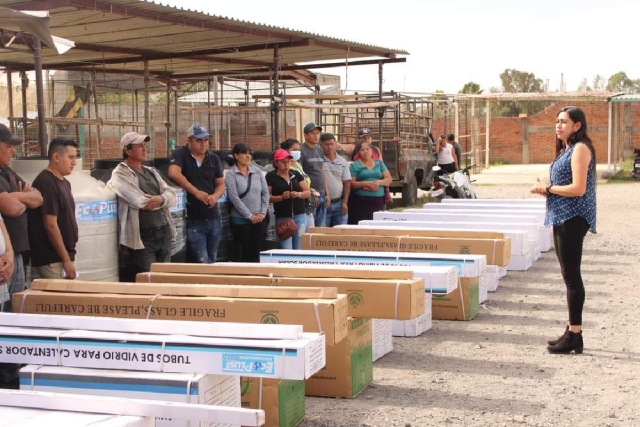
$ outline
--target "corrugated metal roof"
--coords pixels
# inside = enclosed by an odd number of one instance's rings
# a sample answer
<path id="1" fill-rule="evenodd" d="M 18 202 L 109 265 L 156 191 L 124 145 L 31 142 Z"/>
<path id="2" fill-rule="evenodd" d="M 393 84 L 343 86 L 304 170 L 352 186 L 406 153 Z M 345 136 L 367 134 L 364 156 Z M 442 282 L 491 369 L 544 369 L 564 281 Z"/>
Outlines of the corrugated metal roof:
<path id="1" fill-rule="evenodd" d="M 406 51 L 375 46 L 295 30 L 243 21 L 160 4 L 151 1 L 125 0 L 96 1 L 92 0 L 0 0 L 0 5 L 18 10 L 50 10 L 51 34 L 73 40 L 77 47 L 60 56 L 50 49 L 43 49 L 43 68 L 49 69 L 88 70 L 95 67 L 98 72 L 140 74 L 144 72 L 143 58 L 148 59 L 150 75 L 187 77 L 192 75 L 217 74 L 240 72 L 267 72 L 273 64 L 274 46 L 278 45 L 283 69 L 294 64 L 365 58 L 385 59 L 408 54 Z M 33 55 L 24 51 L 0 51 L 0 64 L 16 69 L 33 67 Z"/>
<path id="2" fill-rule="evenodd" d="M 610 98 L 611 102 L 636 102 L 640 101 L 640 94 L 623 94 L 619 95 L 616 95 Z"/>

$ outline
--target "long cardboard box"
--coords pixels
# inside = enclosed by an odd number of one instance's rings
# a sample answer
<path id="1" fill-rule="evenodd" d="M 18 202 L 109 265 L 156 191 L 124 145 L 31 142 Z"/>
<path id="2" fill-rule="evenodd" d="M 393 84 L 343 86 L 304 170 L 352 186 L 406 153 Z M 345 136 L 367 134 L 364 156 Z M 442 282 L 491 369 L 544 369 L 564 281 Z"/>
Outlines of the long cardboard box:
<path id="1" fill-rule="evenodd" d="M 241 377 L 241 403 L 243 408 L 258 409 L 264 410 L 265 414 L 265 427 L 294 427 L 304 418 L 306 410 L 305 401 L 305 381 L 265 379 L 246 377 Z"/>
<path id="2" fill-rule="evenodd" d="M 373 352 L 372 356 L 374 362 L 385 356 L 387 354 L 393 351 L 393 347 L 392 320 L 386 319 L 372 319 L 372 328 Z"/>
<path id="3" fill-rule="evenodd" d="M 24 427 L 47 426 L 54 426 L 64 420 L 64 426 L 83 427 L 152 427 L 156 425 L 155 421 L 152 417 L 124 416 L 90 413 L 82 413 L 70 411 L 62 411 L 38 409 L 0 406 L 0 422 L 2 427 Z"/>
<path id="4" fill-rule="evenodd" d="M 283 287 L 275 288 L 268 286 L 255 286 L 249 287 L 238 285 L 225 285 L 197 284 L 187 287 L 175 284 L 146 284 L 142 285 L 133 283 L 67 280 L 62 279 L 35 279 L 31 285 L 31 289 L 36 290 L 69 292 L 78 293 L 102 293 L 148 295 L 183 296 L 203 296 L 231 298 L 280 299 L 336 299 L 338 294 L 337 289 L 325 287 Z"/>
<path id="5" fill-rule="evenodd" d="M 347 296 L 347 312 L 349 316 L 362 316 L 375 315 L 380 318 L 401 319 L 409 319 L 417 316 L 425 312 L 422 306 L 424 299 L 423 292 L 424 286 L 424 280 L 420 278 L 412 279 L 383 280 L 361 279 L 318 278 L 278 277 L 273 278 L 262 276 L 233 276 L 202 274 L 164 273 L 150 272 L 137 274 L 137 281 L 147 283 L 160 283 L 164 282 L 189 284 L 198 283 L 225 283 L 239 285 L 294 286 L 328 287 L 337 288 L 339 293 Z"/>
<path id="6" fill-rule="evenodd" d="M 546 207 L 546 199 L 542 198 L 531 198 L 523 199 L 517 198 L 505 199 L 499 198 L 497 199 L 443 199 L 441 203 L 452 204 L 460 204 L 479 203 L 486 204 L 486 203 L 505 204 L 506 203 L 510 205 L 530 205 Z"/>
<path id="7" fill-rule="evenodd" d="M 225 375 L 185 374 L 106 370 L 28 365 L 20 369 L 19 379 L 21 390 L 46 391 L 60 393 L 100 396 L 111 396 L 127 398 L 223 406 L 240 408 L 240 377 Z M 191 423 L 186 420 L 179 420 L 168 418 L 156 418 L 157 427 L 194 426 L 209 427 L 210 423 Z M 221 427 L 240 427 L 236 424 L 215 424 Z"/>
<path id="8" fill-rule="evenodd" d="M 81 316 L 87 314 L 98 317 L 109 317 L 139 319 L 154 319 L 249 323 L 267 323 L 297 325 L 302 325 L 304 332 L 321 332 L 326 335 L 328 345 L 333 345 L 347 336 L 347 295 L 340 295 L 337 299 L 277 300 L 249 299 L 235 299 L 211 297 L 184 297 L 160 296 L 104 294 L 85 294 L 39 291 L 26 291 L 14 294 L 12 301 L 13 307 L 20 307 L 22 313 L 37 314 L 64 314 Z"/>
<path id="9" fill-rule="evenodd" d="M 373 378 L 372 328 L 370 319 L 360 318 L 350 318 L 349 325 L 349 333 L 347 339 L 337 345 L 327 349 L 327 365 L 311 378 L 306 381 L 306 395 L 311 396 L 324 396 L 354 398 L 364 390 L 371 382 Z"/>
<path id="10" fill-rule="evenodd" d="M 545 227 L 544 222 L 546 214 L 546 208 L 538 208 L 522 209 L 522 207 L 511 208 L 496 204 L 485 207 L 477 207 L 464 205 L 461 207 L 457 205 L 446 205 L 430 203 L 424 205 L 423 209 L 406 209 L 405 212 L 435 212 L 449 214 L 470 214 L 480 216 L 490 216 L 494 214 L 502 215 L 529 216 L 535 216 L 539 227 L 538 227 L 541 250 L 546 253 L 551 248 L 550 233 L 550 227 Z"/>
<path id="11" fill-rule="evenodd" d="M 332 264 L 358 266 L 362 265 L 369 266 L 381 265 L 386 266 L 452 266 L 457 268 L 459 276 L 465 277 L 470 276 L 483 276 L 486 271 L 486 257 L 482 255 L 436 254 L 394 252 L 326 251 L 308 250 L 291 250 L 276 249 L 260 252 L 260 262 L 287 264 Z"/>
<path id="12" fill-rule="evenodd" d="M 500 233 L 507 237 L 511 238 L 512 255 L 528 253 L 530 246 L 529 241 L 536 238 L 536 224 L 520 224 L 520 226 L 510 224 L 480 223 L 453 221 L 409 221 L 381 220 L 362 220 L 358 226 L 349 225 L 333 227 L 336 229 L 345 229 L 355 227 L 363 227 L 363 229 L 384 230 L 383 234 L 392 235 L 387 230 L 395 230 L 394 235 L 410 235 L 414 236 L 433 235 L 433 237 L 439 237 L 440 231 L 447 233 L 442 237 L 467 237 L 467 232 L 473 232 L 474 234 L 480 231 L 483 233 Z"/>
<path id="13" fill-rule="evenodd" d="M 432 294 L 432 318 L 436 320 L 471 320 L 478 314 L 479 308 L 479 291 L 480 287 L 477 278 L 461 278 L 458 289 L 447 294 Z"/>
<path id="14" fill-rule="evenodd" d="M 511 242 L 509 238 L 503 239 L 484 239 L 396 236 L 386 236 L 334 235 L 317 234 L 315 231 L 301 236 L 301 249 L 306 250 L 356 251 L 375 252 L 381 251 L 394 252 L 437 253 L 486 255 L 488 265 L 507 266 L 511 258 Z"/>
<path id="15" fill-rule="evenodd" d="M 11 363 L 103 369 L 118 369 L 157 372 L 190 373 L 197 372 L 205 374 L 226 375 L 243 375 L 259 377 L 302 380 L 310 377 L 326 363 L 325 335 L 321 334 L 305 333 L 302 338 L 295 340 L 254 340 L 172 335 L 153 335 L 75 330 L 64 331 L 60 330 L 14 327 L 0 327 L 0 340 L 1 345 L 0 363 Z M 79 317 L 79 329 L 83 322 Z"/>
<path id="16" fill-rule="evenodd" d="M 275 277 L 326 278 L 379 279 L 409 279 L 413 278 L 411 270 L 405 267 L 383 268 L 373 268 L 365 270 L 355 270 L 349 267 L 333 266 L 329 269 L 316 266 L 283 265 L 279 264 L 267 265 L 256 263 L 234 263 L 220 262 L 212 264 L 177 263 L 152 263 L 150 272 L 197 274 L 249 276 L 262 276 L 271 278 Z"/>
<path id="17" fill-rule="evenodd" d="M 248 409 L 210 405 L 204 405 L 176 402 L 157 401 L 107 396 L 99 396 L 16 390 L 0 390 L 0 407 L 13 407 L 37 409 L 52 411 L 71 411 L 84 414 L 97 413 L 108 415 L 116 419 L 120 416 L 142 417 L 151 419 L 151 425 L 155 425 L 153 418 L 170 418 L 187 420 L 193 422 L 236 424 L 258 427 L 264 425 L 264 411 Z M 19 424 L 20 427 L 49 425 L 79 426 L 113 426 L 109 421 L 96 420 L 95 424 L 73 423 L 73 419 L 65 414 L 60 414 L 50 420 L 51 424 L 38 422 Z"/>
<path id="18" fill-rule="evenodd" d="M 500 239 L 511 238 L 511 254 L 519 254 L 526 253 L 529 247 L 527 231 L 521 230 L 497 230 L 495 226 L 484 228 L 458 228 L 448 227 L 446 223 L 439 222 L 437 227 L 415 227 L 411 229 L 399 229 L 395 226 L 389 227 L 385 226 L 386 222 L 381 225 L 341 225 L 329 228 L 315 228 L 314 233 L 337 235 L 369 235 L 392 236 L 429 237 L 454 238 L 493 239 Z"/>
<path id="19" fill-rule="evenodd" d="M 408 221 L 455 221 L 476 223 L 513 224 L 528 224 L 533 225 L 534 238 L 539 246 L 542 239 L 545 239 L 548 235 L 548 228 L 540 224 L 536 216 L 532 215 L 515 215 L 497 214 L 490 211 L 486 214 L 460 213 L 449 213 L 433 211 L 426 211 L 422 209 L 418 212 L 401 212 L 379 211 L 374 213 L 373 220 Z"/>
<path id="20" fill-rule="evenodd" d="M 401 320 L 392 320 L 392 335 L 395 337 L 416 337 L 432 328 L 432 293 L 425 293 L 425 313 L 413 319 L 400 321 Z"/>

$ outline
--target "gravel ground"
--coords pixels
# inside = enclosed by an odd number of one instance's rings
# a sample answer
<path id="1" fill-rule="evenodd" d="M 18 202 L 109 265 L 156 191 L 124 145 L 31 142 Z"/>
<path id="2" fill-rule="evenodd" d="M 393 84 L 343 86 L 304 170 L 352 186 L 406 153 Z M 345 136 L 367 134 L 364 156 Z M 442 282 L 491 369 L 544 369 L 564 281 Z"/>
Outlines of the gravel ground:
<path id="1" fill-rule="evenodd" d="M 528 272 L 509 272 L 472 322 L 435 321 L 432 329 L 418 338 L 394 338 L 394 351 L 375 363 L 373 384 L 355 399 L 307 398 L 307 415 L 300 427 L 373 426 L 506 426 L 519 425 L 542 426 L 640 426 L 640 341 L 636 335 L 638 323 L 640 260 L 640 184 L 598 184 L 598 234 L 586 237 L 582 271 L 587 291 L 584 319 L 584 355 L 551 355 L 546 352 L 545 341 L 562 334 L 567 316 L 565 294 L 557 260 L 553 251 L 545 253 Z M 480 198 L 510 198 L 529 197 L 528 186 L 477 186 Z"/>

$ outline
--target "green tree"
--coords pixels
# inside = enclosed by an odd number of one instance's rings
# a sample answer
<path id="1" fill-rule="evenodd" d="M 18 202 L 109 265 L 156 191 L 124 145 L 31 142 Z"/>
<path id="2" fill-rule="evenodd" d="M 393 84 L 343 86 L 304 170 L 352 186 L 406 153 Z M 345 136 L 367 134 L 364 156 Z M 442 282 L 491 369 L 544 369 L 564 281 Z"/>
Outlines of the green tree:
<path id="1" fill-rule="evenodd" d="M 490 92 L 521 93 L 539 93 L 544 92 L 544 85 L 543 80 L 536 77 L 533 73 L 520 71 L 513 69 L 507 69 L 499 75 L 502 85 L 501 89 L 491 88 Z M 533 115 L 545 109 L 551 103 L 546 101 L 518 101 L 516 96 L 513 100 L 494 102 L 492 106 L 492 115 L 500 117 L 516 117 L 523 114 Z"/>
<path id="2" fill-rule="evenodd" d="M 631 79 L 627 76 L 625 72 L 620 71 L 614 74 L 610 77 L 608 81 L 607 90 L 614 92 L 619 92 L 636 93 L 640 90 L 637 84 L 637 80 L 635 81 Z"/>
<path id="3" fill-rule="evenodd" d="M 470 81 L 470 82 L 466 83 L 463 87 L 459 92 L 461 94 L 481 94 L 482 92 L 482 88 L 481 90 L 480 85 L 474 82 Z"/>
<path id="4" fill-rule="evenodd" d="M 596 91 L 603 91 L 607 90 L 607 86 L 608 82 L 606 78 L 603 76 L 598 74 L 594 77 L 593 84 L 593 89 Z"/>

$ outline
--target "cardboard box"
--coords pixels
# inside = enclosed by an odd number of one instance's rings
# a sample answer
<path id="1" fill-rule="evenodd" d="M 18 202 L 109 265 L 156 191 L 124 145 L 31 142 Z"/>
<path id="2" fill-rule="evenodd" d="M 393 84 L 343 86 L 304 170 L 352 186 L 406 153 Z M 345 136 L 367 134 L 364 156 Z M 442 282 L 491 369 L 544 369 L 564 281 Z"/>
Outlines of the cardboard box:
<path id="1" fill-rule="evenodd" d="M 335 235 L 398 236 L 425 237 L 454 238 L 491 239 L 500 239 L 511 238 L 511 254 L 521 254 L 528 251 L 527 234 L 525 231 L 511 230 L 503 230 L 471 228 L 465 229 L 457 228 L 453 228 L 444 223 L 440 223 L 438 227 L 420 228 L 414 228 L 410 231 L 393 227 L 385 227 L 385 225 L 342 225 L 329 228 L 315 228 L 313 232 L 322 234 Z"/>
<path id="2" fill-rule="evenodd" d="M 63 419 L 66 426 L 80 427 L 84 426 L 89 427 L 152 427 L 156 425 L 155 420 L 151 417 L 127 416 L 119 416 L 104 414 L 83 413 L 70 411 L 62 411 L 38 409 L 14 407 L 0 406 L 0 419 L 3 427 L 46 426 L 57 426 Z"/>
<path id="3" fill-rule="evenodd" d="M 480 229 L 502 231 L 512 239 L 512 254 L 523 254 L 529 252 L 529 240 L 538 240 L 538 226 L 534 223 L 505 223 L 497 224 L 494 222 L 483 222 L 432 220 L 428 221 L 422 220 L 408 220 L 364 220 L 359 222 L 360 226 L 367 227 L 380 227 L 388 229 L 401 229 L 408 233 L 407 230 L 424 229 L 449 229 L 472 230 Z M 524 238 L 516 242 L 517 236 L 523 233 Z M 513 251 L 513 247 L 519 248 L 519 252 Z M 519 234 L 515 235 L 509 232 L 515 232 Z"/>
<path id="4" fill-rule="evenodd" d="M 509 271 L 525 271 L 531 268 L 533 261 L 533 256 L 531 253 L 526 255 L 520 256 L 513 256 L 509 264 L 506 268 Z"/>
<path id="5" fill-rule="evenodd" d="M 354 251 L 377 252 L 383 251 L 390 252 L 424 253 L 465 254 L 485 255 L 487 259 L 487 264 L 505 266 L 509 263 L 511 256 L 511 242 L 510 238 L 496 239 L 451 238 L 431 237 L 399 236 L 386 236 L 334 235 L 317 234 L 315 228 L 313 233 L 301 235 L 301 249 L 306 250 Z"/>
<path id="6" fill-rule="evenodd" d="M 546 207 L 546 199 L 542 198 L 512 198 L 510 199 L 443 199 L 441 203 L 452 204 L 473 204 L 477 203 L 482 204 L 508 204 L 513 206 L 518 205 L 531 206 L 542 207 Z"/>
<path id="7" fill-rule="evenodd" d="M 481 206 L 471 207 L 467 206 L 463 208 L 455 206 L 445 205 L 437 203 L 427 203 L 421 208 L 412 208 L 403 210 L 403 212 L 418 213 L 432 212 L 452 214 L 490 215 L 492 214 L 522 216 L 534 216 L 539 224 L 543 224 L 546 213 L 546 208 L 532 208 L 528 209 L 522 208 L 516 208 L 512 209 L 503 205 L 495 205 L 488 207 L 479 207 Z"/>
<path id="8" fill-rule="evenodd" d="M 452 266 L 457 268 L 459 276 L 466 277 L 483 276 L 486 271 L 486 257 L 482 255 L 434 254 L 396 252 L 325 251 L 309 250 L 292 250 L 274 249 L 260 253 L 260 262 L 287 264 L 333 264 L 354 266 L 358 265 L 373 266 Z"/>
<path id="9" fill-rule="evenodd" d="M 479 284 L 477 278 L 461 278 L 458 289 L 448 294 L 432 294 L 432 318 L 439 320 L 472 320 L 477 314 L 479 310 Z"/>
<path id="10" fill-rule="evenodd" d="M 294 427 L 304 418 L 306 410 L 305 403 L 305 381 L 262 379 L 246 377 L 240 377 L 242 395 L 241 398 L 243 408 L 258 409 L 264 410 L 266 419 L 265 427 Z"/>
<path id="11" fill-rule="evenodd" d="M 112 282 L 88 281 L 57 279 L 35 279 L 31 285 L 31 289 L 36 290 L 82 293 L 100 293 L 146 295 L 185 296 L 205 296 L 229 298 L 281 299 L 337 299 L 338 293 L 336 289 L 327 287 L 286 287 L 274 288 L 270 286 L 256 286 L 248 287 L 240 285 L 224 285 L 196 284 L 187 287 L 177 284 L 143 284 Z"/>
<path id="12" fill-rule="evenodd" d="M 344 266 L 333 266 L 329 267 L 322 265 L 317 266 L 303 265 L 266 265 L 255 263 L 233 263 L 219 262 L 212 264 L 174 263 L 152 263 L 150 272 L 219 275 L 252 276 L 295 278 L 337 278 L 370 279 L 378 280 L 385 279 L 412 279 L 411 270 L 405 267 L 383 268 L 373 268 L 365 270 L 357 270 Z"/>
<path id="13" fill-rule="evenodd" d="M 157 283 L 164 282 L 190 284 L 197 283 L 219 283 L 239 285 L 301 286 L 326 287 L 337 288 L 339 293 L 347 295 L 348 303 L 348 316 L 356 316 L 375 315 L 381 318 L 388 318 L 407 319 L 415 317 L 424 312 L 423 305 L 423 299 L 424 279 L 408 279 L 386 280 L 329 278 L 265 277 L 261 276 L 234 276 L 199 274 L 149 273 L 141 273 L 137 275 L 137 282 L 150 282 Z M 362 271 L 356 270 L 351 267 L 351 271 Z M 327 271 L 332 269 L 324 267 Z"/>
<path id="14" fill-rule="evenodd" d="M 297 325 L 302 325 L 305 332 L 324 332 L 328 345 L 332 345 L 347 337 L 347 295 L 340 295 L 337 299 L 279 300 L 247 299 L 235 299 L 211 297 L 185 297 L 103 294 L 84 294 L 38 291 L 27 291 L 14 294 L 12 301 L 13 307 L 19 308 L 22 313 L 39 314 L 59 314 L 85 316 L 127 318 L 251 323 L 267 323 Z"/>
<path id="15" fill-rule="evenodd" d="M 127 398 L 234 407 L 240 408 L 240 381 L 238 376 L 144 372 L 112 370 L 104 370 L 28 365 L 20 369 L 20 389 L 25 390 L 99 396 L 111 396 Z M 190 423 L 185 420 L 162 419 L 156 418 L 156 427 L 185 426 L 208 426 L 210 423 Z M 218 424 L 222 427 L 239 427 L 238 425 Z"/>
<path id="16" fill-rule="evenodd" d="M 102 369 L 116 369 L 155 372 L 190 373 L 196 372 L 218 375 L 243 375 L 259 377 L 302 380 L 310 377 L 326 364 L 325 336 L 321 334 L 306 333 L 299 340 L 251 340 L 171 335 L 154 335 L 76 330 L 60 330 L 12 327 L 0 327 L 0 339 L 3 343 L 0 354 L 0 363 L 36 364 L 50 366 L 63 366 Z M 84 318 L 79 318 L 79 329 Z"/>
<path id="17" fill-rule="evenodd" d="M 372 357 L 374 362 L 393 351 L 392 320 L 384 319 L 372 319 L 372 336 L 373 342 Z"/>
<path id="18" fill-rule="evenodd" d="M 392 335 L 395 337 L 416 337 L 432 328 L 432 294 L 427 292 L 425 294 L 425 313 L 422 315 L 410 320 L 392 320 Z"/>
<path id="19" fill-rule="evenodd" d="M 496 266 L 488 265 L 486 274 L 487 280 L 487 290 L 490 292 L 495 292 L 499 286 L 500 272 L 500 267 Z"/>
<path id="20" fill-rule="evenodd" d="M 327 365 L 311 378 L 306 381 L 306 396 L 324 396 L 353 398 L 363 391 L 373 380 L 372 328 L 370 319 L 358 318 L 349 318 L 349 333 L 347 339 L 337 345 L 327 349 Z"/>

